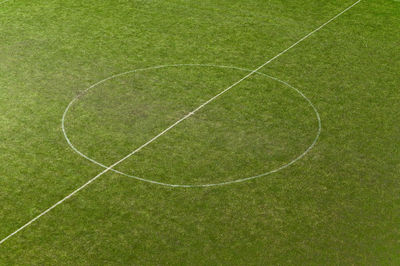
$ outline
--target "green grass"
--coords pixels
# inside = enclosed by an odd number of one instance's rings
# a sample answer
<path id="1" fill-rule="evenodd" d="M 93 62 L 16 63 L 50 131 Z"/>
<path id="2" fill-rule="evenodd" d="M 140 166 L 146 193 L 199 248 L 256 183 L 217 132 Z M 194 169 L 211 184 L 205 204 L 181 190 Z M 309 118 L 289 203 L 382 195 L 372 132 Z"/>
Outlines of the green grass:
<path id="1" fill-rule="evenodd" d="M 304 158 L 282 171 L 244 183 L 208 188 L 172 188 L 150 184 L 109 172 L 73 197 L 0 246 L 0 265 L 154 265 L 182 265 L 349 264 L 396 265 L 400 263 L 400 54 L 400 2 L 389 0 L 364 0 L 350 11 L 263 69 L 262 72 L 287 82 L 302 91 L 320 112 L 323 129 L 318 143 Z M 109 76 L 131 70 L 166 64 L 214 64 L 254 69 L 292 44 L 354 2 L 347 0 L 318 1 L 248 0 L 243 1 L 143 0 L 94 1 L 60 0 L 38 1 L 13 0 L 0 5 L 0 240 L 8 235 L 103 170 L 74 153 L 65 141 L 61 128 L 61 118 L 68 103 L 87 87 Z M 262 75 L 254 75 L 115 168 L 143 178 L 174 184 L 201 184 L 222 182 L 264 173 L 293 160 L 311 144 L 318 130 L 315 114 L 306 101 L 292 89 Z M 65 124 L 69 136 L 78 149 L 107 166 L 114 163 L 208 99 L 249 72 L 226 68 L 183 66 L 137 72 L 110 80 L 92 89 L 72 106 Z"/>

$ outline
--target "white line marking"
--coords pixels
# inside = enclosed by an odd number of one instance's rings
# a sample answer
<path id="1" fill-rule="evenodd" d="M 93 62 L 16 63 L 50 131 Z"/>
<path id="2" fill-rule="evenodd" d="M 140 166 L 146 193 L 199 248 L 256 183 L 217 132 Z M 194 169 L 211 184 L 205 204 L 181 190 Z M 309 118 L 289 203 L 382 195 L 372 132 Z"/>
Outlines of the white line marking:
<path id="1" fill-rule="evenodd" d="M 182 118 L 177 121 L 166 129 L 161 132 L 156 136 L 120 160 L 107 168 L 94 177 L 77 189 L 37 216 L 14 232 L 9 235 L 0 241 L 0 245 L 13 236 L 22 230 L 30 225 L 44 215 L 71 197 L 90 184 L 114 167 L 116 166 L 136 153 L 154 141 L 174 127 L 193 115 L 189 114 Z M 304 37 L 263 64 L 244 77 L 210 99 L 192 111 L 192 113 L 195 113 L 214 100 L 229 90 L 248 78 L 265 66 L 287 52 L 312 35 L 343 14 L 362 1 L 363 0 L 359 0 L 353 4 L 311 32 Z"/>
<path id="2" fill-rule="evenodd" d="M 319 138 L 322 128 L 320 116 L 317 110 L 311 101 L 300 90 L 281 80 L 260 72 L 256 72 L 256 74 L 264 76 L 281 83 L 297 92 L 303 98 L 307 101 L 315 113 L 318 123 L 318 131 L 315 138 L 310 146 L 302 153 L 291 161 L 277 168 L 261 174 L 249 177 L 217 183 L 203 184 L 175 184 L 165 183 L 130 175 L 115 169 L 110 169 L 110 171 L 132 178 L 142 181 L 164 186 L 173 187 L 189 188 L 218 186 L 242 182 L 268 175 L 282 170 L 296 162 L 306 155 L 315 145 Z M 225 66 L 220 66 L 212 64 L 176 64 L 174 65 L 166 65 L 134 70 L 122 73 L 105 79 L 105 80 L 109 80 L 114 77 L 118 77 L 126 74 L 149 70 L 171 67 L 193 66 L 198 67 L 214 67 L 219 68 L 234 69 L 249 72 L 253 71 L 244 68 Z M 70 147 L 78 154 L 84 158 L 104 168 L 108 167 L 84 154 L 73 145 L 69 138 L 65 128 L 65 121 L 70 108 L 82 95 L 82 93 L 73 99 L 64 112 L 62 120 L 62 130 L 65 138 Z M 94 85 L 89 87 L 92 88 L 97 85 Z M 89 91 L 86 88 L 84 92 Z"/>

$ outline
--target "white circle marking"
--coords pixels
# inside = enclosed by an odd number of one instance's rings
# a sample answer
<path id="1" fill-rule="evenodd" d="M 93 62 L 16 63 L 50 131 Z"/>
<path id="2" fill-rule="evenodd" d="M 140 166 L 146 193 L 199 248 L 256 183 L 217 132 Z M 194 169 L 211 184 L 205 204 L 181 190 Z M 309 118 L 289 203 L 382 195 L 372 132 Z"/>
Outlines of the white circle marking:
<path id="1" fill-rule="evenodd" d="M 286 82 L 258 71 L 255 72 L 255 73 L 269 78 L 273 80 L 277 81 L 294 90 L 304 98 L 312 108 L 314 110 L 318 123 L 318 130 L 316 136 L 310 146 L 301 154 L 291 161 L 275 169 L 258 175 L 224 182 L 219 183 L 199 184 L 175 184 L 165 183 L 130 175 L 115 169 L 109 169 L 112 171 L 119 174 L 142 181 L 163 186 L 191 188 L 196 187 L 206 187 L 219 186 L 242 182 L 273 174 L 290 166 L 305 156 L 316 144 L 320 136 L 322 128 L 321 118 L 314 104 L 299 90 Z M 65 129 L 65 122 L 67 114 L 71 106 L 82 96 L 91 89 L 109 80 L 132 73 L 149 70 L 171 67 L 181 67 L 185 66 L 208 67 L 234 69 L 244 71 L 251 72 L 252 70 L 238 67 L 207 64 L 174 64 L 172 65 L 163 65 L 139 69 L 129 71 L 114 75 L 100 81 L 92 85 L 84 90 L 69 103 L 63 114 L 62 121 L 62 130 L 65 138 L 70 147 L 79 155 L 97 165 L 107 169 L 107 166 L 91 158 L 80 151 L 73 145 L 68 136 Z"/>

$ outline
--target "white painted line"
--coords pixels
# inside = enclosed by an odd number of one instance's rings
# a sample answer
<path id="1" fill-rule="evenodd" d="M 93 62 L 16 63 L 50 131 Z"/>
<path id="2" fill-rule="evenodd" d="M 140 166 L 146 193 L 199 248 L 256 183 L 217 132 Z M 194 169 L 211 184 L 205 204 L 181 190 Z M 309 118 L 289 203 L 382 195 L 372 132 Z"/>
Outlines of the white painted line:
<path id="1" fill-rule="evenodd" d="M 318 131 L 311 145 L 302 153 L 289 162 L 277 168 L 264 173 L 249 177 L 217 183 L 201 184 L 177 184 L 165 183 L 153 180 L 147 179 L 124 173 L 115 169 L 110 169 L 110 171 L 132 178 L 149 183 L 171 187 L 181 187 L 186 188 L 205 187 L 218 186 L 242 182 L 268 175 L 284 169 L 285 168 L 291 165 L 306 155 L 314 146 L 319 138 L 322 129 L 320 116 L 317 110 L 311 101 L 300 90 L 281 80 L 260 72 L 256 72 L 256 74 L 261 75 L 279 82 L 292 89 L 308 102 L 315 113 L 318 124 Z M 234 69 L 249 72 L 249 74 L 252 70 L 236 67 L 224 66 L 220 66 L 212 64 L 177 64 L 173 65 L 166 65 L 134 70 L 113 76 L 116 77 L 123 75 L 143 71 L 171 67 L 181 67 L 185 66 L 200 67 L 210 67 L 219 68 Z M 78 154 L 88 160 L 104 168 L 108 168 L 108 167 L 84 154 L 75 147 L 69 138 L 65 128 L 65 121 L 70 108 L 82 95 L 81 94 L 75 97 L 67 107 L 63 115 L 62 122 L 62 130 L 65 138 L 70 147 Z M 93 89 L 95 85 L 89 87 Z M 88 92 L 87 88 L 84 92 Z M 110 78 L 104 79 L 109 80 Z"/>
<path id="2" fill-rule="evenodd" d="M 94 177 L 77 189 L 49 208 L 9 235 L 0 241 L 0 245 L 19 232 L 30 225 L 44 215 L 74 195 L 97 179 L 104 174 L 142 149 L 166 133 L 177 125 L 191 116 L 191 113 L 182 118 L 177 121 L 166 129 L 161 132 L 156 136 L 120 160 L 107 168 Z M 211 102 L 237 85 L 251 76 L 262 68 L 290 50 L 309 37 L 343 14 L 363 0 L 359 0 L 353 4 L 311 32 L 269 60 L 238 81 L 233 84 L 210 99 L 192 111 L 192 113 L 195 113 Z"/>

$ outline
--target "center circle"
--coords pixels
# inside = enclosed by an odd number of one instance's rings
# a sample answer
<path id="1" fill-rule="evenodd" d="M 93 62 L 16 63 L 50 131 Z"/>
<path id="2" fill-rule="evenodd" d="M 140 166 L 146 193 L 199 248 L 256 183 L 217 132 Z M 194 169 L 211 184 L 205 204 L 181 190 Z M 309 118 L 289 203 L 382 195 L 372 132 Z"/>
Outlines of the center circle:
<path id="1" fill-rule="evenodd" d="M 158 181 L 142 177 L 112 168 L 110 171 L 132 178 L 142 181 L 164 186 L 175 187 L 207 187 L 224 185 L 242 182 L 273 174 L 290 166 L 305 156 L 316 144 L 321 132 L 321 120 L 318 111 L 310 100 L 298 89 L 283 81 L 263 73 L 257 71 L 253 75 L 266 78 L 279 83 L 297 94 L 299 98 L 303 99 L 315 114 L 317 125 L 316 135 L 315 136 L 307 147 L 300 153 L 299 153 L 290 160 L 268 171 L 254 175 L 237 178 L 215 183 L 193 184 L 178 184 Z M 119 77 L 128 76 L 126 75 L 160 69 L 175 69 L 184 67 L 189 68 L 206 68 L 236 71 L 240 71 L 247 74 L 253 71 L 251 70 L 237 67 L 227 66 L 222 66 L 206 64 L 178 64 L 176 65 L 165 65 L 133 70 L 115 75 L 109 77 L 94 84 L 87 88 L 70 102 L 65 111 L 62 118 L 62 128 L 64 136 L 67 142 L 72 149 L 81 156 L 95 164 L 104 168 L 108 168 L 109 166 L 96 160 L 79 150 L 73 143 L 67 133 L 65 125 L 69 111 L 75 105 L 86 95 L 92 90 L 108 81 L 114 80 Z M 213 103 L 208 104 L 217 104 L 218 99 Z M 157 143 L 153 143 L 152 145 L 157 145 Z M 140 83 L 140 79 L 136 82 Z M 164 129 L 169 126 L 168 124 Z M 231 92 L 227 92 L 228 95 Z M 176 120 L 180 118 L 179 116 Z"/>

